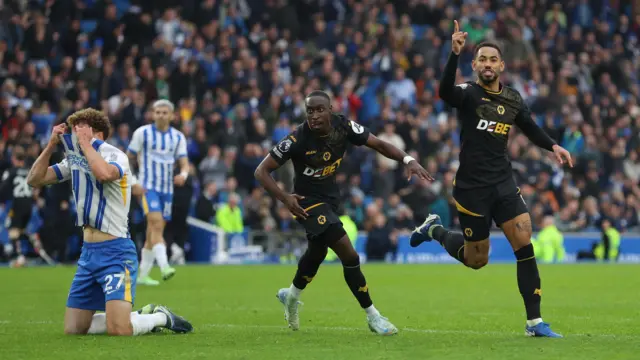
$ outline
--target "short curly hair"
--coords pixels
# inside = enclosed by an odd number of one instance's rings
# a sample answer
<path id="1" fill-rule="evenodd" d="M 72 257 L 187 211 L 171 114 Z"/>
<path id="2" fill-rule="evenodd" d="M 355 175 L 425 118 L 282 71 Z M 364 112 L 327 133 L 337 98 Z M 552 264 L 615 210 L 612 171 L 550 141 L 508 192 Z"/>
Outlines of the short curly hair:
<path id="1" fill-rule="evenodd" d="M 72 130 L 74 126 L 81 124 L 87 124 L 92 128 L 94 132 L 101 132 L 105 140 L 110 136 L 111 130 L 111 125 L 107 115 L 102 112 L 92 108 L 88 108 L 81 110 L 77 111 L 68 117 L 67 122 L 68 125 Z"/>

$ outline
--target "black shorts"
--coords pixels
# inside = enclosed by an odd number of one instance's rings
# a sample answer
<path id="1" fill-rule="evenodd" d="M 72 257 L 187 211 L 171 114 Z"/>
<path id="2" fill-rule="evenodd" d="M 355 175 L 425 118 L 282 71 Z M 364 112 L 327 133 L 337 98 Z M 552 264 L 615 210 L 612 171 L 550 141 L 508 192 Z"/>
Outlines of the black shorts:
<path id="1" fill-rule="evenodd" d="M 19 229 L 25 229 L 30 221 L 32 210 L 31 206 L 19 206 L 17 205 L 12 207 L 6 219 L 5 226 L 8 229 L 16 228 Z"/>
<path id="2" fill-rule="evenodd" d="M 513 179 L 511 178 L 499 184 L 487 187 L 467 189 L 462 189 L 454 187 L 453 194 L 465 240 L 470 241 L 478 241 L 487 239 L 489 236 L 492 220 L 499 226 L 508 221 L 520 215 L 528 212 L 526 204 L 520 193 L 520 189 L 516 185 Z"/>
<path id="3" fill-rule="evenodd" d="M 314 242 L 322 241 L 327 245 L 331 245 L 331 243 L 339 240 L 345 233 L 339 234 L 342 224 L 335 208 L 329 203 L 304 199 L 305 200 L 299 201 L 300 206 L 304 208 L 309 216 L 304 220 L 297 218 L 296 220 L 305 228 L 307 239 Z"/>

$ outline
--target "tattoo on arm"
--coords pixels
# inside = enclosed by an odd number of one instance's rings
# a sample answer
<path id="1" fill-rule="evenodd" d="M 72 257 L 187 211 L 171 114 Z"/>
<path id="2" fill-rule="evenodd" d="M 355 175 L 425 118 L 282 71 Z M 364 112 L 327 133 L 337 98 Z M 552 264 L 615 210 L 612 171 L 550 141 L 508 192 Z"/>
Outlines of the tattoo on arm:
<path id="1" fill-rule="evenodd" d="M 516 223 L 516 229 L 521 232 L 527 232 L 531 233 L 532 231 L 532 225 L 530 220 L 527 220 L 523 221 Z"/>

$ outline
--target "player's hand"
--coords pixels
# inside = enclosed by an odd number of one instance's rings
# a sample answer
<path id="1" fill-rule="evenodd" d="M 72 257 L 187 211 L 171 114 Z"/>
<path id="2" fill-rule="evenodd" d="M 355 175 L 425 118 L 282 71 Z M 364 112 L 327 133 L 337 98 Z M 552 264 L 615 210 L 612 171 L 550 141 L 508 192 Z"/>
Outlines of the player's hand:
<path id="1" fill-rule="evenodd" d="M 53 127 L 51 136 L 49 140 L 49 145 L 53 146 L 57 145 L 60 141 L 60 136 L 64 134 L 66 132 L 67 126 L 64 122 L 60 124 Z"/>
<path id="2" fill-rule="evenodd" d="M 459 55 L 461 51 L 465 44 L 468 33 L 466 32 L 461 32 L 460 29 L 459 24 L 456 19 L 455 21 L 454 19 L 454 32 L 452 36 L 452 51 L 457 55 Z"/>
<path id="3" fill-rule="evenodd" d="M 93 134 L 92 128 L 86 125 L 77 125 L 74 127 L 74 131 L 78 139 L 79 144 L 83 147 L 90 145 Z"/>
<path id="4" fill-rule="evenodd" d="M 308 216 L 307 212 L 299 205 L 298 200 L 304 199 L 304 197 L 296 194 L 289 194 L 285 199 L 284 203 L 292 214 L 297 218 L 306 219 Z"/>
<path id="5" fill-rule="evenodd" d="M 425 170 L 416 160 L 411 160 L 405 167 L 405 175 L 407 176 L 407 180 L 410 180 L 413 175 L 416 175 L 418 178 L 431 181 L 435 180 L 430 173 Z"/>
<path id="6" fill-rule="evenodd" d="M 144 193 L 144 189 L 138 184 L 132 186 L 132 195 L 139 197 L 143 195 Z"/>
<path id="7" fill-rule="evenodd" d="M 569 167 L 573 168 L 573 164 L 571 155 L 567 150 L 562 147 L 558 145 L 554 145 L 552 149 L 557 161 L 562 166 L 565 162 L 569 164 Z"/>
<path id="8" fill-rule="evenodd" d="M 174 184 L 177 186 L 182 186 L 185 184 L 186 180 L 187 179 L 183 176 L 179 174 L 174 177 Z"/>

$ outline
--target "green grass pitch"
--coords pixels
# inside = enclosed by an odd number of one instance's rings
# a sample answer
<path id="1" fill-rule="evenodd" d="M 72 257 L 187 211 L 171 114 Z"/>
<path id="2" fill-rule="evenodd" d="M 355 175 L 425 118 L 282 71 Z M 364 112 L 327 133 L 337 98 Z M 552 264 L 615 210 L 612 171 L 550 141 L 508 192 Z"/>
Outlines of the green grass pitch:
<path id="1" fill-rule="evenodd" d="M 544 319 L 553 324 L 553 329 L 565 335 L 563 340 L 524 337 L 524 309 L 517 289 L 514 265 L 490 265 L 478 272 L 456 265 L 367 265 L 363 267 L 375 305 L 401 330 L 397 336 L 379 338 L 368 331 L 364 315 L 345 284 L 340 266 L 324 266 L 302 296 L 301 331 L 291 332 L 284 322 L 282 309 L 275 296 L 278 289 L 289 285 L 295 269 L 291 266 L 191 266 L 179 268 L 176 277 L 156 288 L 137 287 L 136 309 L 149 302 L 165 304 L 192 321 L 197 331 L 190 335 L 156 334 L 130 338 L 113 338 L 105 336 L 64 336 L 62 322 L 66 296 L 74 271 L 72 267 L 10 269 L 0 268 L 0 359 L 23 359 L 110 359 L 323 359 L 466 359 L 640 359 L 640 267 L 636 265 L 561 265 L 541 267 Z"/>

